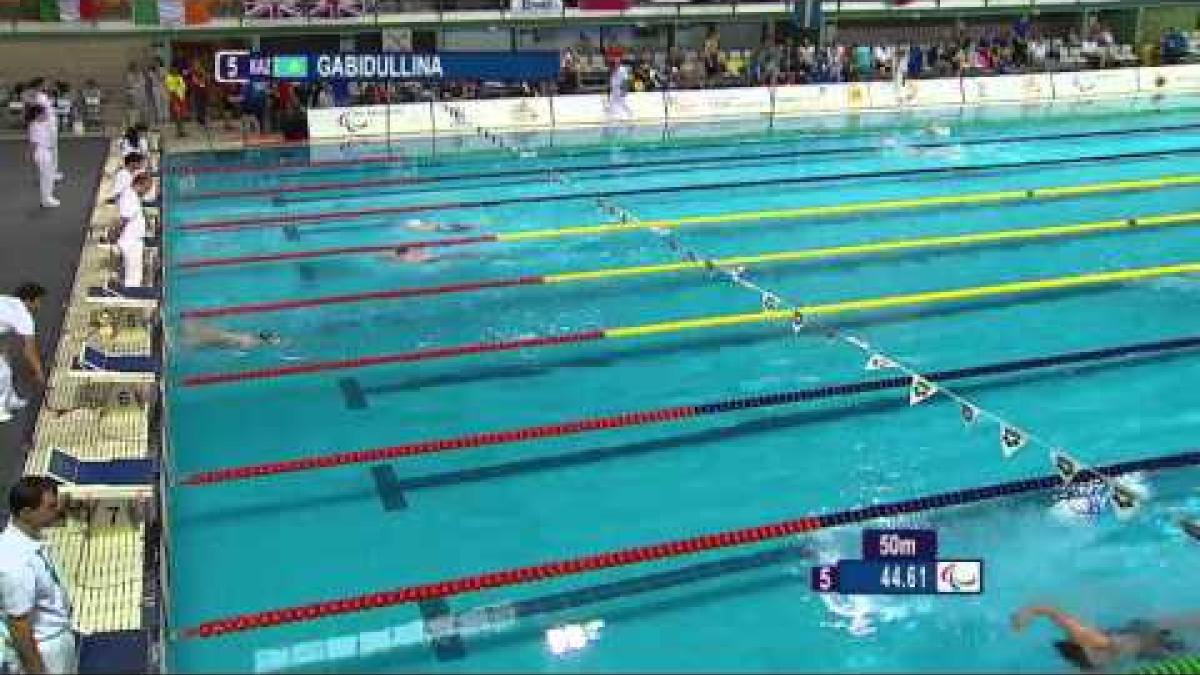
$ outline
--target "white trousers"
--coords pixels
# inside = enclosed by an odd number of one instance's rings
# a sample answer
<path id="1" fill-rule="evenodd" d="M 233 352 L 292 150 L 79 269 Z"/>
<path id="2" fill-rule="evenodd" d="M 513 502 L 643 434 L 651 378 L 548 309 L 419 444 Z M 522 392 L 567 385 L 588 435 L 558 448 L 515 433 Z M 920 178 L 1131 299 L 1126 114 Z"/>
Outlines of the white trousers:
<path id="1" fill-rule="evenodd" d="M 608 100 L 607 112 L 610 122 L 619 119 L 625 121 L 631 120 L 633 116 L 632 112 L 625 97 L 623 96 L 610 96 Z"/>
<path id="2" fill-rule="evenodd" d="M 122 256 L 123 286 L 128 287 L 137 287 L 143 285 L 144 267 L 144 243 L 140 238 L 131 240 L 119 240 L 117 244 Z"/>
<path id="3" fill-rule="evenodd" d="M 55 199 L 53 193 L 55 181 L 56 167 L 54 150 L 50 147 L 38 145 L 34 146 L 33 155 L 34 162 L 38 175 L 38 180 L 41 202 L 47 204 Z"/>
<path id="4" fill-rule="evenodd" d="M 77 635 L 71 630 L 66 630 L 54 638 L 38 642 L 37 645 L 45 667 L 45 672 L 52 675 L 67 675 L 79 672 Z M 10 673 L 23 673 L 24 671 L 14 647 L 5 639 L 3 660 L 6 671 Z"/>
<path id="5" fill-rule="evenodd" d="M 4 355 L 0 353 L 0 408 L 8 409 L 18 397 L 13 382 L 13 374 L 12 369 Z"/>

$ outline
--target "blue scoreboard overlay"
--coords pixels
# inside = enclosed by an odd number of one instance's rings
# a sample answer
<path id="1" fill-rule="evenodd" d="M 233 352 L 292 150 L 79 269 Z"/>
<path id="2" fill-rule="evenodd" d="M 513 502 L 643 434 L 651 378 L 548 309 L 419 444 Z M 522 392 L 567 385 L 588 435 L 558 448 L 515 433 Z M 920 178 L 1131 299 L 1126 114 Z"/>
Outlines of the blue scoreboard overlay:
<path id="1" fill-rule="evenodd" d="M 936 531 L 919 529 L 867 529 L 862 532 L 862 558 L 840 560 L 836 564 L 816 566 L 812 569 L 811 586 L 815 592 L 866 595 L 950 594 L 955 595 L 977 595 L 984 591 L 984 562 L 978 559 L 942 560 L 937 558 L 938 543 Z"/>

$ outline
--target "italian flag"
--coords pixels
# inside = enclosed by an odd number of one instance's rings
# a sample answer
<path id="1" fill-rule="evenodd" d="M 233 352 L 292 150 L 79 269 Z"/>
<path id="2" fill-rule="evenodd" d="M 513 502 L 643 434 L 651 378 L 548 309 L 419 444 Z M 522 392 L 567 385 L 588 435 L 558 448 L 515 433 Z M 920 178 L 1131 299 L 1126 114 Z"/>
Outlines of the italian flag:
<path id="1" fill-rule="evenodd" d="M 133 0 L 133 11 L 135 24 L 142 25 L 190 25 L 208 23 L 211 19 L 210 0 Z"/>
<path id="2" fill-rule="evenodd" d="M 95 21 L 99 19 L 101 7 L 101 0 L 40 0 L 38 10 L 38 18 L 43 21 L 61 21 L 66 22 Z"/>

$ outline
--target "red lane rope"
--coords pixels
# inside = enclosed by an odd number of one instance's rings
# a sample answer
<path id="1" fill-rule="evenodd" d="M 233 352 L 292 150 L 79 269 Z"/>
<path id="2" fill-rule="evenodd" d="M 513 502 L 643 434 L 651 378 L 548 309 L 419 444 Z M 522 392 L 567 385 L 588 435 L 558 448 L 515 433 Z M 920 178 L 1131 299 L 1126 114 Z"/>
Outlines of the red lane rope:
<path id="1" fill-rule="evenodd" d="M 599 340 L 607 336 L 603 330 L 594 330 L 544 337 L 523 338 L 512 340 L 434 348 L 387 355 L 321 362 L 256 370 L 185 377 L 182 381 L 183 386 L 195 386 L 273 378 L 294 375 L 373 366 L 386 364 L 419 361 L 481 353 L 512 350 L 528 347 L 546 346 Z"/>
<path id="2" fill-rule="evenodd" d="M 203 638 L 350 613 L 480 591 L 484 589 L 522 584 L 613 567 L 626 566 L 769 540 L 808 532 L 821 528 L 820 520 L 806 517 L 769 525 L 698 536 L 692 538 L 489 573 L 342 599 L 237 616 L 204 623 L 184 631 L 183 636 L 190 638 Z"/>
<path id="3" fill-rule="evenodd" d="M 394 250 L 400 247 L 423 248 L 446 247 L 479 243 L 493 243 L 499 240 L 493 233 L 474 236 L 433 240 L 424 240 L 375 245 L 349 246 L 255 255 L 217 258 L 203 258 L 181 261 L 177 266 L 181 269 L 191 269 L 257 263 L 285 261 L 349 254 L 376 253 Z"/>
<path id="4" fill-rule="evenodd" d="M 289 224 L 358 218 L 368 216 L 398 214 L 459 208 L 465 206 L 475 206 L 478 202 L 435 202 L 425 204 L 391 207 L 385 207 L 281 216 L 260 216 L 214 221 L 207 221 L 181 225 L 175 229 L 194 231 L 229 230 L 265 227 L 282 227 Z"/>
<path id="5" fill-rule="evenodd" d="M 1048 489 L 1064 484 L 1060 475 L 1050 475 L 923 496 L 908 500 L 791 519 L 768 524 L 562 560 L 338 599 L 239 615 L 205 622 L 182 631 L 184 638 L 205 638 L 399 605 L 476 592 L 484 589 L 518 585 L 609 568 L 627 566 L 760 542 L 888 517 L 954 507 Z M 1200 452 L 1191 452 L 1141 459 L 1094 468 L 1101 475 L 1114 476 L 1139 471 L 1156 471 L 1200 465 Z"/>
<path id="6" fill-rule="evenodd" d="M 281 301 L 256 303 L 182 311 L 183 318 L 206 318 L 285 310 L 377 300 L 387 300 L 527 285 L 539 285 L 545 283 L 544 276 L 527 276 L 508 279 L 460 283 L 435 286 L 415 287 L 383 291 L 377 291 Z"/>
<path id="7" fill-rule="evenodd" d="M 319 160 L 304 162 L 293 162 L 274 165 L 215 165 L 184 167 L 175 167 L 172 172 L 178 175 L 220 173 L 243 173 L 301 169 L 309 167 L 324 167 L 353 166 L 359 164 L 399 162 L 407 161 L 401 156 L 387 155 L 370 155 L 359 158 L 340 160 Z"/>
<path id="8" fill-rule="evenodd" d="M 181 485 L 196 486 L 342 465 L 384 461 L 401 457 L 520 442 L 597 430 L 606 430 L 652 423 L 680 420 L 698 415 L 701 411 L 695 406 L 676 407 L 584 419 L 565 423 L 550 424 L 503 431 L 478 433 L 473 435 L 357 451 L 201 472 L 191 475 L 181 481 Z"/>

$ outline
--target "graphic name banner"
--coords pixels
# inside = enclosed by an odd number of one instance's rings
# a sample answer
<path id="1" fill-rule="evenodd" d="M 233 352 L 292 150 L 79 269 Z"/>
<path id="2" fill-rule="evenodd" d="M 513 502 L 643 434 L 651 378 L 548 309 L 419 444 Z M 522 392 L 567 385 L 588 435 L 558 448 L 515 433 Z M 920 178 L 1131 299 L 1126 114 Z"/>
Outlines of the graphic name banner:
<path id="1" fill-rule="evenodd" d="M 260 80 L 321 81 L 346 80 L 432 80 L 437 81 L 478 80 L 512 82 L 548 80 L 558 78 L 561 60 L 558 52 L 546 50 L 517 52 L 487 51 L 424 53 L 396 52 L 282 54 L 269 55 L 242 51 L 221 51 L 216 54 L 215 73 L 219 82 L 244 82 Z"/>

